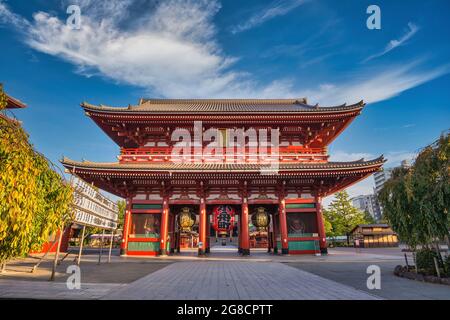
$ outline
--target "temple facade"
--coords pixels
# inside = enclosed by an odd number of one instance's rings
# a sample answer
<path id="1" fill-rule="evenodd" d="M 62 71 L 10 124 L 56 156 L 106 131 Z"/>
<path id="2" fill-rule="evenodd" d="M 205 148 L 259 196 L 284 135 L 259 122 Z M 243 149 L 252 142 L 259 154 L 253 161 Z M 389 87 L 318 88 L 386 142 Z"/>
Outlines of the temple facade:
<path id="1" fill-rule="evenodd" d="M 280 254 L 327 253 L 326 237 L 322 214 L 321 199 L 353 184 L 378 171 L 384 162 L 383 157 L 367 161 L 363 159 L 350 162 L 329 162 L 328 145 L 363 111 L 364 103 L 331 107 L 310 106 L 305 99 L 203 99 L 191 100 L 141 99 L 136 106 L 120 107 L 97 106 L 86 103 L 81 104 L 84 111 L 120 148 L 117 162 L 103 163 L 65 159 L 61 161 L 69 172 L 102 189 L 127 200 L 121 248 L 122 255 L 162 255 L 179 253 L 182 234 L 194 228 L 197 236 L 198 255 L 210 254 L 212 225 L 224 235 L 228 232 L 237 234 L 238 253 L 245 255 L 250 254 L 251 231 L 248 226 L 257 225 L 259 231 L 264 230 L 267 239 L 263 242 L 269 252 Z M 188 144 L 185 137 L 192 137 Z"/>

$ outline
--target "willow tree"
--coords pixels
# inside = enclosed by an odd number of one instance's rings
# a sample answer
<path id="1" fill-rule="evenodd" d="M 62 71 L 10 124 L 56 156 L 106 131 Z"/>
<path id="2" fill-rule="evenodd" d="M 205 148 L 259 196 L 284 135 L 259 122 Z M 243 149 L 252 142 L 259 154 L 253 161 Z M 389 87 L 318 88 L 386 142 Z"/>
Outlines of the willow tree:
<path id="1" fill-rule="evenodd" d="M 413 166 L 409 169 L 397 168 L 393 171 L 391 179 L 386 182 L 380 193 L 379 198 L 384 210 L 384 214 L 401 239 L 413 248 L 418 245 L 429 246 L 448 236 L 450 225 L 449 211 L 450 205 L 450 178 L 449 174 L 450 166 L 450 136 L 446 134 L 433 144 L 423 149 L 419 154 Z"/>
<path id="2" fill-rule="evenodd" d="M 449 214 L 450 204 L 450 135 L 446 134 L 441 136 L 439 140 L 423 149 L 419 154 L 412 169 L 412 176 L 411 183 L 417 212 L 420 218 L 421 227 L 428 238 L 427 243 L 436 242 L 449 236 L 450 222 Z"/>
<path id="3" fill-rule="evenodd" d="M 383 218 L 387 219 L 391 226 L 396 232 L 401 240 L 414 250 L 419 243 L 423 242 L 422 234 L 418 231 L 422 228 L 418 224 L 418 217 L 416 209 L 415 211 L 413 201 L 414 197 L 411 186 L 411 173 L 409 169 L 401 167 L 393 169 L 390 179 L 386 181 L 378 197 L 383 209 Z"/>
<path id="4" fill-rule="evenodd" d="M 24 256 L 32 250 L 39 249 L 48 237 L 63 227 L 64 223 L 71 216 L 72 190 L 60 175 L 53 170 L 51 163 L 42 155 L 36 152 L 28 140 L 28 136 L 21 126 L 19 122 L 0 116 L 0 263 L 4 264 L 9 259 L 20 256 Z M 5 95 L 0 87 L 0 110 L 6 107 Z"/>

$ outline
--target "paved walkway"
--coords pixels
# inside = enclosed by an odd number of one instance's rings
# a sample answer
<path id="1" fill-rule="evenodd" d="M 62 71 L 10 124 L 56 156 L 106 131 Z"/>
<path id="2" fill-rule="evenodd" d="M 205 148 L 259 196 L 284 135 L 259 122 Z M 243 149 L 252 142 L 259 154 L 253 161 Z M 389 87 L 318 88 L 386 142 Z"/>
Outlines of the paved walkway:
<path id="1" fill-rule="evenodd" d="M 264 300 L 284 300 L 288 299 L 299 300 L 324 300 L 328 299 L 367 300 L 378 299 L 375 296 L 304 271 L 293 268 L 277 262 L 268 262 L 264 263 L 256 262 L 230 261 L 223 262 L 213 261 L 203 262 L 181 262 L 175 263 L 116 290 L 102 299 L 149 299 L 166 300 L 205 299 L 216 300 L 239 299 Z"/>
<path id="2" fill-rule="evenodd" d="M 78 299 L 82 300 L 99 299 L 108 293 L 126 285 L 124 284 L 116 284 L 106 283 L 102 284 L 94 283 L 83 283 L 80 290 L 69 290 L 66 285 L 66 283 L 62 283 L 45 281 L 25 281 L 0 279 L 0 299 Z"/>
<path id="3" fill-rule="evenodd" d="M 372 261 L 347 263 L 339 262 L 329 262 L 324 263 L 304 262 L 293 262 L 287 263 L 288 265 L 349 286 L 376 295 L 385 299 L 404 300 L 450 300 L 450 286 L 410 280 L 405 278 L 398 277 L 393 274 L 393 270 L 398 263 L 394 261 Z M 373 264 L 377 265 L 381 271 L 381 288 L 376 290 L 368 290 L 366 283 L 368 275 L 366 271 L 368 266 Z"/>
<path id="4" fill-rule="evenodd" d="M 185 251 L 180 255 L 165 257 L 142 258 L 138 257 L 119 257 L 117 251 L 110 264 L 97 265 L 98 257 L 94 254 L 85 255 L 81 264 L 82 278 L 82 290 L 68 290 L 65 284 L 68 274 L 65 273 L 67 266 L 73 264 L 73 256 L 68 257 L 58 268 L 56 283 L 47 281 L 53 263 L 51 258 L 44 262 L 35 274 L 28 273 L 36 259 L 19 259 L 8 264 L 6 273 L 0 275 L 0 298 L 83 299 L 117 298 L 124 299 L 370 299 L 376 295 L 387 299 L 445 298 L 448 290 L 439 285 L 425 284 L 410 280 L 393 277 L 392 271 L 396 264 L 404 264 L 403 253 L 397 248 L 357 250 L 350 248 L 330 249 L 330 254 L 326 256 L 302 255 L 285 256 L 268 254 L 263 250 L 253 250 L 250 256 L 239 256 L 233 246 L 215 246 L 208 257 L 197 257 L 196 250 Z M 365 288 L 367 276 L 366 267 L 372 264 L 379 265 L 382 269 L 382 290 L 371 291 Z"/>

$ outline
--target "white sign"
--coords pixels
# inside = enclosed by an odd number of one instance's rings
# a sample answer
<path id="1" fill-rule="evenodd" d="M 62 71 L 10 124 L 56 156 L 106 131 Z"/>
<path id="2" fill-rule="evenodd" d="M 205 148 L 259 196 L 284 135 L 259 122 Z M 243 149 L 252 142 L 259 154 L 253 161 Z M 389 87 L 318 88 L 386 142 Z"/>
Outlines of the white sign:
<path id="1" fill-rule="evenodd" d="M 74 197 L 73 201 L 74 209 L 74 222 L 84 225 L 98 227 L 111 230 L 117 228 L 118 214 L 118 205 L 103 195 L 91 185 L 77 177 L 72 176 L 71 185 L 74 189 Z"/>

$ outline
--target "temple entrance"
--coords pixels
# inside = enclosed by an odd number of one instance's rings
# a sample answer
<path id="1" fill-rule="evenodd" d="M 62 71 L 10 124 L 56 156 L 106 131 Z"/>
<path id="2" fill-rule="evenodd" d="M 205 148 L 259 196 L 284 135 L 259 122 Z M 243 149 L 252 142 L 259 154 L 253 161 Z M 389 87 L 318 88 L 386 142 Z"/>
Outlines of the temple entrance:
<path id="1" fill-rule="evenodd" d="M 285 207 L 285 218 L 283 222 L 279 204 L 272 201 L 243 203 L 235 202 L 207 204 L 194 204 L 190 203 L 170 205 L 169 209 L 167 250 L 172 254 L 201 255 L 211 256 L 218 255 L 226 256 L 255 254 L 280 253 L 284 254 L 293 253 L 320 253 L 320 243 L 319 228 L 320 216 L 317 211 L 316 202 L 288 202 Z M 282 236 L 284 222 L 285 236 Z"/>
<path id="2" fill-rule="evenodd" d="M 262 252 L 272 252 L 274 248 L 275 238 L 274 228 L 276 216 L 278 209 L 278 205 L 258 204 L 249 205 L 249 245 L 251 251 Z"/>
<path id="3" fill-rule="evenodd" d="M 208 253 L 212 254 L 216 254 L 220 253 L 225 254 L 227 253 L 234 254 L 238 253 L 239 247 L 239 231 L 238 224 L 240 212 L 240 206 L 232 204 L 219 204 L 215 205 L 207 205 L 206 208 L 208 216 L 208 229 L 209 235 L 208 240 L 209 244 Z"/>
<path id="4" fill-rule="evenodd" d="M 169 232 L 170 250 L 171 253 L 185 253 L 196 254 L 199 240 L 199 206 L 197 205 L 186 204 L 186 205 L 181 204 L 179 205 L 170 205 L 171 221 L 172 221 Z"/>

